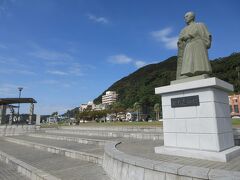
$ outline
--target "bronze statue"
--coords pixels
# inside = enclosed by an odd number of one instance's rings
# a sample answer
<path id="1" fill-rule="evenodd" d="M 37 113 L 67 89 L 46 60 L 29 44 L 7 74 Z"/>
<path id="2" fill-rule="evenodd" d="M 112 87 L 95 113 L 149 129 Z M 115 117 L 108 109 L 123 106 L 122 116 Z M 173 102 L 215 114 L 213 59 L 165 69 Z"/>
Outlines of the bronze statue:
<path id="1" fill-rule="evenodd" d="M 178 80 L 179 79 L 193 76 L 203 74 L 208 74 L 212 71 L 210 63 L 208 57 L 208 53 L 207 48 L 208 50 L 211 46 L 212 35 L 209 33 L 206 26 L 202 23 L 196 23 L 195 20 L 195 15 L 193 12 L 189 12 L 185 14 L 184 18 L 187 25 L 181 32 L 179 36 L 178 45 L 178 56 L 177 75 L 176 75 Z"/>

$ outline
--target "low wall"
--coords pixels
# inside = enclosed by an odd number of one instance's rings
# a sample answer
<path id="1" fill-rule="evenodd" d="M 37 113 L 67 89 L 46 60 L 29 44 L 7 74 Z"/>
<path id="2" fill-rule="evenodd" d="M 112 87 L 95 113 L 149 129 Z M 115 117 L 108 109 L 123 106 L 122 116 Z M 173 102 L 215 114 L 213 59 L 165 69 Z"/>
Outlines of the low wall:
<path id="1" fill-rule="evenodd" d="M 105 146 L 105 151 L 103 163 L 103 167 L 104 169 L 112 180 L 153 180 L 157 179 L 166 180 L 207 180 L 230 179 L 240 179 L 240 172 L 215 169 L 205 168 L 193 166 L 188 166 L 174 163 L 170 163 L 161 161 L 156 161 L 142 158 L 126 154 L 117 150 L 115 146 L 119 143 L 110 143 Z"/>
<path id="2" fill-rule="evenodd" d="M 0 136 L 8 136 L 21 135 L 27 133 L 33 133 L 39 131 L 40 131 L 40 126 L 30 125 L 17 125 L 19 126 L 15 125 L 10 125 L 5 126 L 0 126 Z"/>

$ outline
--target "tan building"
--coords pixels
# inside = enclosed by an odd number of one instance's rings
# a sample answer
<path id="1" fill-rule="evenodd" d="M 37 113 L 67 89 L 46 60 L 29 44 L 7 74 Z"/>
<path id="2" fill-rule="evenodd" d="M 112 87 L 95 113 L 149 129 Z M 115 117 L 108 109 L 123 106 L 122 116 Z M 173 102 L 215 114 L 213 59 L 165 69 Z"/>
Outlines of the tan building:
<path id="1" fill-rule="evenodd" d="M 105 104 L 110 105 L 117 101 L 117 98 L 118 94 L 114 91 L 106 91 L 106 94 L 102 96 L 102 104 Z"/>
<path id="2" fill-rule="evenodd" d="M 229 102 L 231 114 L 232 118 L 234 116 L 240 116 L 240 94 L 236 95 L 229 96 Z"/>
<path id="3" fill-rule="evenodd" d="M 90 101 L 86 104 L 81 104 L 79 108 L 79 111 L 82 112 L 88 109 L 88 110 L 92 110 L 95 109 L 95 103 L 94 105 L 93 101 Z"/>

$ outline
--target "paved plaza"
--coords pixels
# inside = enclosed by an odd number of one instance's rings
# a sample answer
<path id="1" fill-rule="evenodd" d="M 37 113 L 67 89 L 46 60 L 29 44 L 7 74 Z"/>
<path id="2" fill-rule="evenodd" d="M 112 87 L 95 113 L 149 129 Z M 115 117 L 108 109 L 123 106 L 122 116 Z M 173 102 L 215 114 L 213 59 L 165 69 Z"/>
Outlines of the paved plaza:
<path id="1" fill-rule="evenodd" d="M 141 158 L 147 162 L 153 161 L 156 162 L 162 162 L 176 164 L 183 166 L 213 169 L 221 170 L 229 172 L 240 173 L 240 156 L 226 163 L 182 157 L 157 154 L 154 151 L 154 147 L 163 145 L 163 140 L 155 140 L 153 135 L 151 139 L 144 139 L 144 136 L 140 139 L 133 135 L 140 133 L 147 135 L 153 134 L 153 132 L 147 132 L 142 130 L 134 131 L 121 131 L 122 135 L 117 137 L 100 135 L 104 132 L 101 131 L 107 132 L 107 130 L 91 130 L 90 132 L 96 131 L 94 134 L 86 135 L 88 130 L 79 129 L 75 129 L 75 134 L 71 129 L 65 130 L 57 129 L 48 130 L 45 132 L 42 130 L 36 133 L 28 133 L 23 135 L 3 137 L 0 138 L 0 151 L 5 153 L 29 165 L 58 179 L 68 179 L 93 180 L 97 179 L 102 180 L 112 179 L 107 174 L 102 166 L 102 162 L 90 162 L 90 158 L 85 160 L 76 156 L 70 155 L 73 152 L 85 153 L 86 155 L 99 158 L 104 160 L 105 146 L 111 142 L 119 142 L 116 147 L 117 151 L 124 154 L 131 161 L 131 156 L 134 157 Z M 1 171 L 0 175 L 0 179 L 28 179 L 17 172 L 17 170 L 6 164 L 1 161 L 0 166 Z M 52 151 L 52 148 L 57 148 L 59 152 Z M 124 138 L 124 133 L 132 135 Z M 109 129 L 108 133 L 112 133 L 115 131 Z M 84 135 L 78 132 L 84 131 Z M 160 131 L 158 137 L 162 136 Z"/>

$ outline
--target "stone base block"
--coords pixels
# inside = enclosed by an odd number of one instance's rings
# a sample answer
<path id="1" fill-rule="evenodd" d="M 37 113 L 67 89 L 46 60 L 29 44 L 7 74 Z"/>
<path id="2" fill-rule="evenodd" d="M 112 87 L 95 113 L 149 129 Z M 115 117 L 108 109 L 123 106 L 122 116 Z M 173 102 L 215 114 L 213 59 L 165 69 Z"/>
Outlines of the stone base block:
<path id="1" fill-rule="evenodd" d="M 203 159 L 207 160 L 223 162 L 227 162 L 234 158 L 238 156 L 240 156 L 240 148 L 239 146 L 235 146 L 226 150 L 219 152 L 205 151 L 189 149 L 174 148 L 170 147 L 161 146 L 159 147 L 155 147 L 155 153 L 157 153 L 167 155 L 179 156 L 191 158 Z"/>

